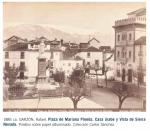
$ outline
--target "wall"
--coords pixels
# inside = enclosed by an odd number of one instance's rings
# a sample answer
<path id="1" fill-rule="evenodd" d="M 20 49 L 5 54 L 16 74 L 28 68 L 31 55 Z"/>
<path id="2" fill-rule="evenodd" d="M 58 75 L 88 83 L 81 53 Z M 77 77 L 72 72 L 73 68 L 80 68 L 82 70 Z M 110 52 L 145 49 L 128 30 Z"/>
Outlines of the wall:
<path id="1" fill-rule="evenodd" d="M 102 68 L 103 58 L 102 52 L 90 52 L 90 58 L 87 57 L 87 52 L 81 52 L 79 53 L 78 53 L 74 56 L 79 56 L 84 59 L 85 59 L 85 64 L 87 64 L 87 62 L 90 62 L 90 65 L 94 65 L 95 64 L 95 60 L 99 60 L 99 64 Z"/>

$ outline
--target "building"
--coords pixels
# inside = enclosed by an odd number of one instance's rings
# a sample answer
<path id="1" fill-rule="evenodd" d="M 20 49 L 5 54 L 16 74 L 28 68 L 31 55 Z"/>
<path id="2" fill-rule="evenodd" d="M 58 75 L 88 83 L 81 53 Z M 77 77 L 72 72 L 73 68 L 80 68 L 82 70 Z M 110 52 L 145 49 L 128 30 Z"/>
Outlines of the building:
<path id="1" fill-rule="evenodd" d="M 86 65 L 91 66 L 96 65 L 100 67 L 102 67 L 103 61 L 103 53 L 99 51 L 100 50 L 92 46 L 91 47 L 83 49 L 80 49 L 80 51 L 74 55 L 77 56 L 78 56 L 82 58 L 83 60 L 83 65 L 86 66 Z"/>
<path id="2" fill-rule="evenodd" d="M 136 82 L 134 73 L 135 74 L 138 72 L 137 69 L 139 65 L 139 60 L 144 59 L 146 58 L 146 54 L 142 55 L 143 56 L 138 55 L 140 50 L 144 50 L 140 52 L 144 52 L 146 43 L 138 42 L 141 39 L 146 36 L 146 10 L 147 9 L 143 8 L 132 12 L 128 13 L 128 18 L 115 21 L 115 25 L 113 27 L 115 31 L 115 54 L 114 58 L 115 64 L 115 78 L 118 80 L 120 80 L 132 83 Z M 142 64 L 143 65 L 142 68 L 145 68 L 145 64 L 146 64 L 144 60 Z M 141 59 L 139 58 L 142 57 Z"/>
<path id="3" fill-rule="evenodd" d="M 56 39 L 51 41 L 45 38 L 45 37 L 42 37 L 38 38 L 34 39 L 36 40 L 26 41 L 14 41 L 17 43 L 10 44 L 6 47 L 4 49 L 4 68 L 7 69 L 12 66 L 18 67 L 19 69 L 19 73 L 18 78 L 22 79 L 26 79 L 25 78 L 34 82 L 39 73 L 39 58 L 38 60 L 41 51 L 40 50 L 40 46 L 44 46 L 42 48 L 42 52 L 44 52 L 42 55 L 42 57 L 46 59 L 46 64 L 43 65 L 46 73 L 46 77 L 49 77 L 51 73 L 57 70 L 59 70 L 64 71 L 67 76 L 69 76 L 74 68 L 78 67 L 76 66 L 82 67 L 83 65 L 83 59 L 79 58 L 81 57 L 77 57 L 66 55 L 69 57 L 65 58 L 67 57 L 64 58 L 64 52 L 62 49 L 62 40 L 60 40 L 60 41 Z M 7 42 L 10 43 L 11 40 L 12 42 L 12 38 L 14 39 L 14 37 L 12 37 L 7 40 Z M 44 43 L 41 45 L 42 41 Z M 19 38 L 17 37 L 15 37 L 15 38 Z"/>
<path id="4" fill-rule="evenodd" d="M 100 44 L 100 41 L 98 40 L 94 37 L 87 42 L 83 42 L 79 44 L 79 48 L 82 49 L 88 48 L 92 46 L 96 48 L 99 48 Z"/>
<path id="5" fill-rule="evenodd" d="M 33 40 L 35 41 L 26 42 L 22 43 L 18 43 L 10 45 L 5 48 L 4 49 L 4 65 L 6 69 L 11 66 L 16 65 L 14 66 L 19 67 L 20 73 L 19 72 L 19 77 L 22 79 L 27 78 L 31 79 L 35 79 L 37 77 L 38 73 L 38 65 L 39 47 L 39 41 Z M 60 61 L 62 58 L 62 50 L 55 48 L 50 48 L 50 43 L 48 47 L 45 43 L 44 52 L 44 54 L 43 54 L 46 59 L 48 65 L 49 63 L 51 64 L 51 68 L 58 68 L 59 66 Z M 46 71 L 47 73 L 47 78 L 48 76 L 49 72 L 48 68 Z M 50 63 L 49 61 L 50 59 Z M 47 66 L 46 64 L 45 66 Z"/>
<path id="6" fill-rule="evenodd" d="M 18 43 L 19 45 L 19 43 L 23 43 L 27 42 L 27 39 L 23 39 L 19 37 L 14 35 L 15 36 L 13 36 L 9 38 L 4 41 L 4 47 Z"/>
<path id="7" fill-rule="evenodd" d="M 59 70 L 61 70 L 65 72 L 65 76 L 70 76 L 73 70 L 78 67 L 78 68 L 82 68 L 83 66 L 83 59 L 81 59 L 78 55 L 77 57 L 73 57 L 66 59 L 64 59 L 60 61 L 60 65 Z"/>

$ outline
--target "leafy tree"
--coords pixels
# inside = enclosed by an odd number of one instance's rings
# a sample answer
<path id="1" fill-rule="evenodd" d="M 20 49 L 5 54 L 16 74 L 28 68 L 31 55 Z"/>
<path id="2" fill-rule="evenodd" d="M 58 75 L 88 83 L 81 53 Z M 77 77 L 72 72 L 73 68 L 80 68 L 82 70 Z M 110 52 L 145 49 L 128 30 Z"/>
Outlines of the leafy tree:
<path id="1" fill-rule="evenodd" d="M 69 79 L 68 86 L 66 87 L 65 88 L 63 92 L 63 95 L 68 97 L 72 100 L 74 107 L 74 109 L 77 109 L 77 105 L 79 101 L 85 97 L 86 93 L 85 82 L 85 78 L 84 71 L 80 69 L 81 70 L 77 70 L 75 69 L 72 73 Z"/>
<path id="2" fill-rule="evenodd" d="M 6 69 L 4 69 L 4 78 L 7 79 L 8 79 L 8 84 L 11 86 L 16 82 L 19 71 L 19 68 L 17 67 L 15 67 L 15 65 L 12 66 Z"/>
<path id="3" fill-rule="evenodd" d="M 65 73 L 62 71 L 56 71 L 56 72 L 53 76 L 55 81 L 59 83 L 64 83 L 65 81 Z"/>

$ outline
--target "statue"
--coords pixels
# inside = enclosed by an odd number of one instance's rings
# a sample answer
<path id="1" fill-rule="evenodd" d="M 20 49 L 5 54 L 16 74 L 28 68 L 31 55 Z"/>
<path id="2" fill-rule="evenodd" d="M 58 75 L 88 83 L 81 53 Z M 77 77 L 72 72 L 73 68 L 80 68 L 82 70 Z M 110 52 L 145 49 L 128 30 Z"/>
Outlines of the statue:
<path id="1" fill-rule="evenodd" d="M 40 57 L 43 53 L 44 55 L 45 49 L 45 45 L 43 39 L 40 44 L 39 49 Z"/>

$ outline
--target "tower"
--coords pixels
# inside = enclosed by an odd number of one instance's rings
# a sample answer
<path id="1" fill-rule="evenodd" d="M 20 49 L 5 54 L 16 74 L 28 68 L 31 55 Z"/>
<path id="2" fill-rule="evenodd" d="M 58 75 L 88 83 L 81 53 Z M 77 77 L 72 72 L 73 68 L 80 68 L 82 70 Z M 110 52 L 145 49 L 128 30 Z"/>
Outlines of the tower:
<path id="1" fill-rule="evenodd" d="M 136 70 L 138 67 L 137 61 L 139 56 L 137 55 L 136 44 L 135 44 L 137 40 L 139 40 L 141 37 L 146 36 L 146 9 L 144 8 L 142 8 L 135 11 L 131 12 L 127 14 L 128 18 L 115 21 L 115 25 L 113 27 L 115 31 L 115 54 L 114 58 L 115 64 L 115 78 L 118 80 L 120 80 L 128 82 L 133 82 L 133 75 Z"/>

